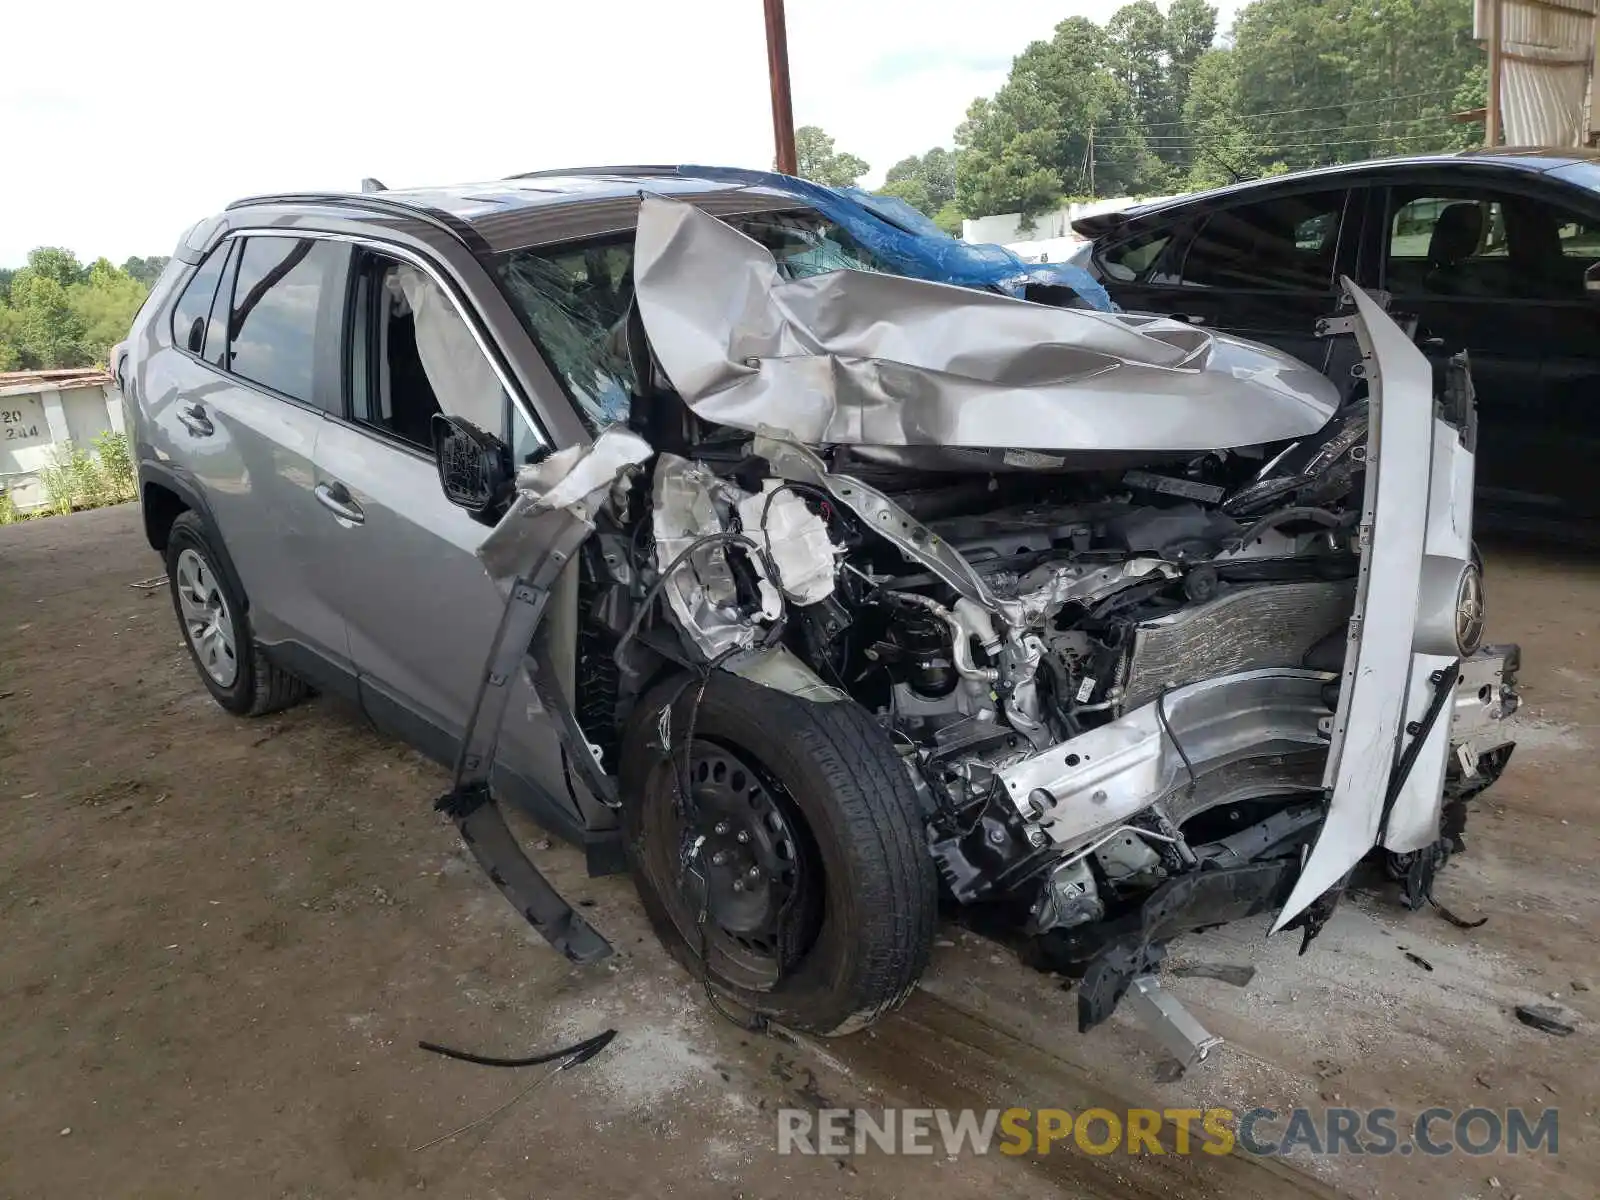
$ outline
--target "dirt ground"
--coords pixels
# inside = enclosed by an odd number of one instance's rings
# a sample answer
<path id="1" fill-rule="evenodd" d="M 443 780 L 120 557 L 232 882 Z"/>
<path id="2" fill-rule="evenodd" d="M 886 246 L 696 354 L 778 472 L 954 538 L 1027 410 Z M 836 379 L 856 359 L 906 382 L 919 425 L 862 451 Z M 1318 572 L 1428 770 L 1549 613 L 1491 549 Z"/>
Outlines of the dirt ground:
<path id="1" fill-rule="evenodd" d="M 750 1035 L 719 1018 L 649 936 L 627 879 L 586 880 L 578 853 L 559 845 L 539 851 L 541 865 L 621 951 L 608 963 L 576 970 L 548 949 L 481 877 L 430 804 L 445 774 L 326 698 L 265 721 L 238 721 L 210 703 L 182 647 L 166 590 L 130 587 L 162 569 L 141 538 L 133 506 L 0 528 L 0 1197 L 116 1196 L 379 1197 L 414 1190 L 459 1197 L 740 1197 L 953 1195 L 1102 1197 L 1339 1195 L 1502 1199 L 1600 1195 L 1600 1148 L 1595 1139 L 1600 832 L 1591 777 L 1600 711 L 1600 564 L 1503 547 L 1490 555 L 1491 634 L 1525 647 L 1522 743 L 1503 782 L 1475 807 L 1467 854 L 1448 867 L 1437 890 L 1449 906 L 1489 922 L 1470 932 L 1370 893 L 1351 897 L 1306 958 L 1256 921 L 1178 943 L 1173 965 L 1254 965 L 1247 987 L 1182 974 L 1168 984 L 1228 1044 L 1198 1069 L 1173 1081 L 1146 1033 L 1123 1012 L 1087 1038 L 1076 1034 L 1074 996 L 969 932 L 945 929 L 929 976 L 905 1008 L 868 1035 L 821 1044 Z M 1514 1157 L 1096 1157 L 1061 1149 L 1043 1158 L 779 1157 L 774 1110 L 786 1106 L 1171 1106 L 1217 1104 L 1242 1109 L 1293 1105 L 1559 1107 L 1559 1154 Z M 604 1056 L 547 1083 L 468 1135 L 413 1149 L 499 1106 L 534 1076 L 449 1062 L 416 1049 L 419 1037 L 514 1055 L 610 1027 L 621 1034 Z M 1511 1007 L 1543 1000 L 1574 1015 L 1577 1033 L 1560 1039 L 1518 1025 Z"/>

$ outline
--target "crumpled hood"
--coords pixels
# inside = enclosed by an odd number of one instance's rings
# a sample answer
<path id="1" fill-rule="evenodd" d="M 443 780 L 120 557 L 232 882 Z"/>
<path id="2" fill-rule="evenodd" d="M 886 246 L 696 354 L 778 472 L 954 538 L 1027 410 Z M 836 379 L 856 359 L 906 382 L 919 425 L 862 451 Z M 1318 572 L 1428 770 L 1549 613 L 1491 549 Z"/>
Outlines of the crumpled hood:
<path id="1" fill-rule="evenodd" d="M 1336 387 L 1312 368 L 1276 350 L 1159 317 L 1055 308 L 986 292 L 883 274 L 844 270 L 790 280 L 764 246 L 690 204 L 646 196 L 639 211 L 634 267 L 637 305 L 658 362 L 687 405 L 707 421 L 747 430 L 780 431 L 802 443 L 1070 450 L 1201 451 L 1302 437 L 1320 429 L 1338 405 Z"/>

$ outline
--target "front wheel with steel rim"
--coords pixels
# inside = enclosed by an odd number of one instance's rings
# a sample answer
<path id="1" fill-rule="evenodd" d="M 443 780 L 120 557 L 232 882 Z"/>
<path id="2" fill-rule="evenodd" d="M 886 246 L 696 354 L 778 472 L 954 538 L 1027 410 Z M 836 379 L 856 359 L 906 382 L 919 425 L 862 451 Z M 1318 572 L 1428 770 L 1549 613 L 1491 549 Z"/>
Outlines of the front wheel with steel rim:
<path id="1" fill-rule="evenodd" d="M 664 681 L 642 698 L 629 721 L 621 752 L 625 844 L 643 905 L 662 942 L 691 973 L 744 1008 L 797 1029 L 830 1036 L 860 1030 L 900 1003 L 924 969 L 932 941 L 937 902 L 936 879 L 911 781 L 884 730 L 853 701 L 814 703 L 714 670 L 705 687 L 681 676 Z M 691 751 L 682 752 L 692 726 Z"/>
<path id="2" fill-rule="evenodd" d="M 219 559 L 206 524 L 194 513 L 179 514 L 168 534 L 166 552 L 167 570 L 175 613 L 202 682 L 221 706 L 239 715 L 261 715 L 288 707 L 308 694 L 304 683 L 266 660 L 249 635 L 244 598 L 227 575 L 218 568 Z"/>

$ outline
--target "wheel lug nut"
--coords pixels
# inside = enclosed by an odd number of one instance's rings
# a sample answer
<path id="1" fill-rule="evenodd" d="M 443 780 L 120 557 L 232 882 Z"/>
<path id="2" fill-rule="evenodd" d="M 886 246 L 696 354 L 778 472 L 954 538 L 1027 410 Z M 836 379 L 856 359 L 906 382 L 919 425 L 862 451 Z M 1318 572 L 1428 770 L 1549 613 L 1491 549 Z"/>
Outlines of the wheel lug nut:
<path id="1" fill-rule="evenodd" d="M 712 864 L 716 866 L 722 866 L 727 860 L 727 856 L 725 852 L 717 851 L 711 857 Z"/>
<path id="2" fill-rule="evenodd" d="M 744 885 L 742 881 L 737 879 L 733 881 L 732 890 L 736 892 L 742 892 L 744 889 Z"/>
<path id="3" fill-rule="evenodd" d="M 727 821 L 718 821 L 714 827 L 714 832 L 718 835 L 726 835 L 730 829 Z"/>
<path id="4" fill-rule="evenodd" d="M 746 874 L 753 880 L 759 878 L 761 873 L 759 866 L 751 866 Z"/>
<path id="5" fill-rule="evenodd" d="M 740 844 L 748 843 L 750 839 L 749 831 L 741 830 L 736 834 L 736 839 Z"/>

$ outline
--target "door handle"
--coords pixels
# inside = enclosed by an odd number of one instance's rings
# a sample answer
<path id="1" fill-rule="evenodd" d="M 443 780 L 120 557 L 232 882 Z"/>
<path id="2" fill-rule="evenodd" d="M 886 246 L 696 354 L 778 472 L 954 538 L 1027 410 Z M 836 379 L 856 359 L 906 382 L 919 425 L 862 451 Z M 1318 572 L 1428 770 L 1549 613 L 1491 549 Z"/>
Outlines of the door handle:
<path id="1" fill-rule="evenodd" d="M 364 511 L 341 482 L 334 481 L 319 483 L 314 489 L 314 496 L 318 502 L 342 520 L 355 524 L 364 523 Z"/>
<path id="2" fill-rule="evenodd" d="M 211 436 L 216 431 L 202 403 L 196 402 L 180 406 L 178 412 L 178 420 L 191 435 L 199 437 Z"/>

